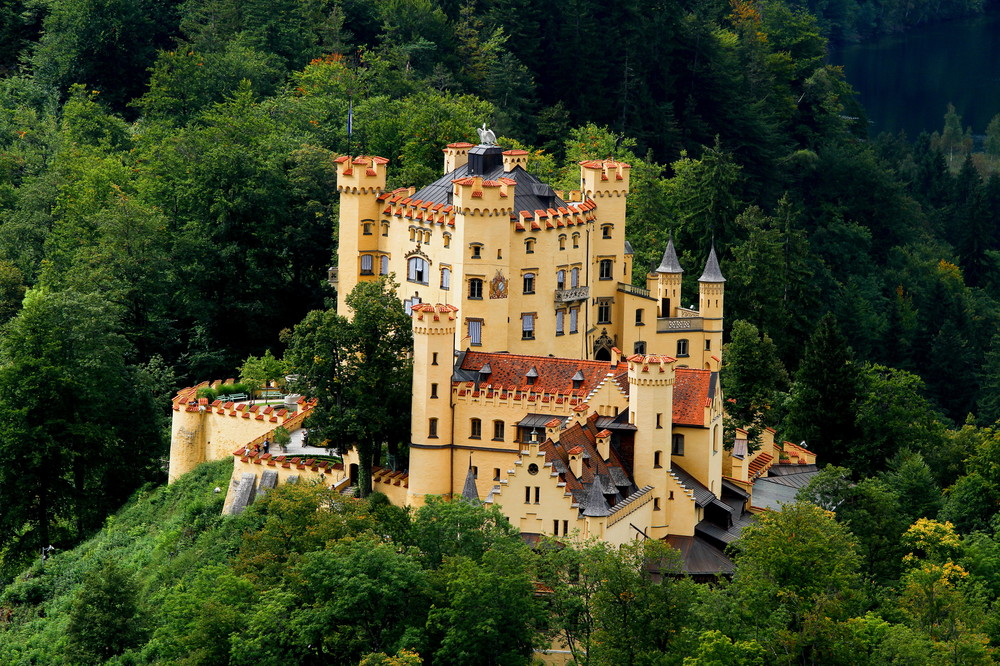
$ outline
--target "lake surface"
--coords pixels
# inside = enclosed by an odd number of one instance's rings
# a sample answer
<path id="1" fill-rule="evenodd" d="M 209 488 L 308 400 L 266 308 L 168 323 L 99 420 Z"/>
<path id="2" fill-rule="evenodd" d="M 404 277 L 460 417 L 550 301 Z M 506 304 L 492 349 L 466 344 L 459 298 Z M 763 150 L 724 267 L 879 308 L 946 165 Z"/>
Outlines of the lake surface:
<path id="1" fill-rule="evenodd" d="M 947 103 L 952 102 L 962 117 L 963 127 L 971 126 L 974 134 L 983 134 L 991 118 L 1000 112 L 1000 12 L 995 11 L 984 16 L 914 29 L 904 35 L 884 37 L 865 43 L 830 47 L 829 63 L 845 66 L 846 78 L 857 91 L 871 123 L 871 134 L 905 131 L 911 140 L 922 131 L 941 131 Z"/>

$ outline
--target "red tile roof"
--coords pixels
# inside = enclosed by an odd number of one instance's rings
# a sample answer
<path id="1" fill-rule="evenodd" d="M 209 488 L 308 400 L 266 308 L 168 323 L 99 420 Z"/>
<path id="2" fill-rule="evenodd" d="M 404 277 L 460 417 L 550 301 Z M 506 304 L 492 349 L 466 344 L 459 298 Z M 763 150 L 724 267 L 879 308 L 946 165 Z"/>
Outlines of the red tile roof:
<path id="1" fill-rule="evenodd" d="M 603 381 L 609 373 L 614 373 L 614 380 L 627 393 L 627 363 L 621 363 L 613 367 L 607 361 L 597 361 L 468 351 L 459 367 L 463 370 L 476 372 L 488 362 L 492 371 L 487 382 L 495 387 L 499 385 L 537 393 L 564 393 L 584 397 Z M 528 385 L 526 375 L 533 366 L 539 375 L 533 385 Z M 579 371 L 584 377 L 579 389 L 574 390 L 572 377 Z"/>
<path id="2" fill-rule="evenodd" d="M 673 424 L 680 425 L 705 427 L 705 407 L 710 404 L 709 393 L 712 371 L 687 368 L 677 368 L 673 397 Z"/>

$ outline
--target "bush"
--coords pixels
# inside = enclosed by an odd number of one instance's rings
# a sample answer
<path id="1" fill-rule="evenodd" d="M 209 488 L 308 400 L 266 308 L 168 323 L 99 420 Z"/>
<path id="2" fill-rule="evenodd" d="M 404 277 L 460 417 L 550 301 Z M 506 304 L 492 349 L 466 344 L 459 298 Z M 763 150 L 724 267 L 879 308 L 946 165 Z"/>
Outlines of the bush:
<path id="1" fill-rule="evenodd" d="M 210 387 L 203 387 L 197 390 L 196 397 L 199 398 L 207 398 L 210 403 L 217 399 L 219 394 L 214 390 Z"/>
<path id="2" fill-rule="evenodd" d="M 234 392 L 249 395 L 253 393 L 254 389 L 252 385 L 244 382 L 240 382 L 233 385 Z"/>
<path id="3" fill-rule="evenodd" d="M 235 384 L 223 384 L 218 387 L 217 391 L 218 395 L 229 395 L 237 393 L 237 388 Z"/>

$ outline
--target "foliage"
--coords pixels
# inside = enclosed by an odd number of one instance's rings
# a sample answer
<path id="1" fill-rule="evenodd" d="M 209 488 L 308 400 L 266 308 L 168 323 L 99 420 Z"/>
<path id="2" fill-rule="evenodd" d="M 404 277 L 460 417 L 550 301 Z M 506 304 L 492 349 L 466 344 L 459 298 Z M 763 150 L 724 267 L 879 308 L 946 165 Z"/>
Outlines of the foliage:
<path id="1" fill-rule="evenodd" d="M 748 450 L 752 452 L 760 448 L 762 433 L 771 420 L 768 415 L 779 398 L 780 392 L 788 387 L 788 378 L 773 342 L 766 334 L 761 335 L 756 327 L 748 322 L 738 320 L 734 323 L 730 341 L 723 353 L 722 381 L 726 389 L 727 404 L 726 408 L 727 432 L 725 439 L 727 443 L 733 441 L 736 428 L 743 428 L 747 434 Z"/>
<path id="2" fill-rule="evenodd" d="M 354 316 L 349 320 L 331 311 L 312 311 L 292 332 L 286 357 L 291 371 L 301 375 L 305 392 L 319 400 L 309 423 L 311 434 L 318 440 L 342 441 L 356 445 L 361 461 L 358 479 L 363 497 L 371 491 L 370 469 L 381 459 L 382 445 L 387 444 L 389 454 L 395 462 L 399 443 L 409 441 L 409 391 L 412 341 L 411 324 L 395 294 L 395 285 L 383 276 L 376 281 L 362 282 L 344 299 Z M 376 404 L 370 400 L 375 394 L 382 397 Z"/>
<path id="3" fill-rule="evenodd" d="M 240 369 L 240 376 L 242 381 L 252 386 L 254 391 L 268 387 L 273 382 L 279 385 L 283 383 L 286 372 L 286 367 L 283 361 L 274 357 L 269 348 L 262 357 L 249 356 L 244 362 Z"/>
<path id="4" fill-rule="evenodd" d="M 140 644 L 142 640 L 142 621 L 138 607 L 138 589 L 132 576 L 112 561 L 106 561 L 99 565 L 97 574 L 85 580 L 70 614 L 67 630 L 71 658 L 77 663 L 102 663 L 112 657 Z"/>

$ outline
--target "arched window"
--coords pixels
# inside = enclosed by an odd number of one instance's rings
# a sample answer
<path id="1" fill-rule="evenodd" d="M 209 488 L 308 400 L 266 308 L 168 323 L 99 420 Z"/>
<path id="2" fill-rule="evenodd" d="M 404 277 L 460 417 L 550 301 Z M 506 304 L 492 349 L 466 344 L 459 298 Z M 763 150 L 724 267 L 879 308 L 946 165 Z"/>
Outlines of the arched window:
<path id="1" fill-rule="evenodd" d="M 653 463 L 654 468 L 662 468 L 661 457 L 662 452 L 660 451 L 655 451 L 654 454 L 654 465 Z"/>
<path id="2" fill-rule="evenodd" d="M 574 233 L 572 236 L 573 243 L 573 247 L 574 249 L 579 248 L 580 233 Z"/>
<path id="3" fill-rule="evenodd" d="M 535 273 L 524 273 L 523 276 L 523 294 L 531 294 L 535 293 Z"/>
<path id="4" fill-rule="evenodd" d="M 365 254 L 361 256 L 360 271 L 362 275 L 373 275 L 373 255 Z"/>
<path id="5" fill-rule="evenodd" d="M 565 250 L 566 248 L 566 242 L 567 238 L 566 234 L 561 234 L 558 238 L 559 245 L 559 249 L 561 250 Z"/>
<path id="6" fill-rule="evenodd" d="M 428 424 L 428 438 L 438 438 L 438 418 L 430 418 Z"/>
<path id="7" fill-rule="evenodd" d="M 612 233 L 613 225 L 609 224 L 602 225 L 602 239 L 612 239 Z"/>
<path id="8" fill-rule="evenodd" d="M 441 288 L 446 290 L 450 289 L 451 269 L 448 267 L 442 267 L 441 272 L 441 280 L 440 284 Z"/>
<path id="9" fill-rule="evenodd" d="M 426 260 L 420 257 L 412 257 L 408 259 L 408 269 L 407 280 L 411 282 L 428 285 L 428 264 Z"/>
<path id="10" fill-rule="evenodd" d="M 525 250 L 526 254 L 534 253 L 535 239 L 526 239 L 525 242 Z"/>
<path id="11" fill-rule="evenodd" d="M 380 258 L 380 275 L 388 275 L 389 271 L 389 257 L 383 254 Z"/>
<path id="12" fill-rule="evenodd" d="M 444 234 L 443 235 L 443 244 L 445 248 L 446 248 L 450 247 L 451 235 L 452 234 L 446 233 Z"/>
<path id="13" fill-rule="evenodd" d="M 557 270 L 557 289 L 561 290 L 565 288 L 566 270 Z"/>
<path id="14" fill-rule="evenodd" d="M 469 283 L 469 299 L 482 299 L 483 295 L 483 280 L 479 278 L 470 278 Z"/>

